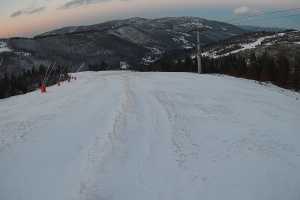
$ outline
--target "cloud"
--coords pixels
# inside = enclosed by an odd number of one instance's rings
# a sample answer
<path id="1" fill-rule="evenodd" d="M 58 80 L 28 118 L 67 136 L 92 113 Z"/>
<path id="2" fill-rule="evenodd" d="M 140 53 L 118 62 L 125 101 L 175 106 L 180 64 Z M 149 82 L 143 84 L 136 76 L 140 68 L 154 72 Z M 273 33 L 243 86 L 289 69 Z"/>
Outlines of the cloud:
<path id="1" fill-rule="evenodd" d="M 21 10 L 16 11 L 11 14 L 10 17 L 13 18 L 23 15 L 33 15 L 31 14 L 39 13 L 47 9 L 45 8 L 47 7 L 43 6 L 41 7 L 33 8 L 29 8 Z"/>
<path id="2" fill-rule="evenodd" d="M 261 13 L 261 12 L 255 9 L 250 8 L 246 6 L 241 6 L 243 7 L 239 7 L 235 9 L 234 9 L 233 13 L 235 14 L 233 15 L 242 16 L 251 16 L 256 15 Z"/>
<path id="3" fill-rule="evenodd" d="M 60 7 L 57 9 L 66 9 L 78 7 L 85 5 L 87 5 L 97 3 L 110 1 L 112 0 L 73 0 L 69 1 L 64 4 Z"/>
<path id="4" fill-rule="evenodd" d="M 9 16 L 12 18 L 17 17 L 23 14 L 23 11 L 21 10 L 19 10 L 14 12 Z"/>

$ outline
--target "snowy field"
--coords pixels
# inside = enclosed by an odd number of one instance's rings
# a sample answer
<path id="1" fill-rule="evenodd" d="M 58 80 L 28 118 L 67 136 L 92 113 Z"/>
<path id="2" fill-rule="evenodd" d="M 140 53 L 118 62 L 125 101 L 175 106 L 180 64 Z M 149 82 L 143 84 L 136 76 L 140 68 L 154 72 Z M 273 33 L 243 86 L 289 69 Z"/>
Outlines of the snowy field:
<path id="1" fill-rule="evenodd" d="M 166 200 L 300 200 L 300 95 L 274 86 L 261 85 L 252 81 L 223 76 L 182 73 L 87 72 L 76 75 L 79 80 L 48 88 L 48 93 L 42 95 L 38 91 L 23 95 L 0 100 L 0 200 Z"/>

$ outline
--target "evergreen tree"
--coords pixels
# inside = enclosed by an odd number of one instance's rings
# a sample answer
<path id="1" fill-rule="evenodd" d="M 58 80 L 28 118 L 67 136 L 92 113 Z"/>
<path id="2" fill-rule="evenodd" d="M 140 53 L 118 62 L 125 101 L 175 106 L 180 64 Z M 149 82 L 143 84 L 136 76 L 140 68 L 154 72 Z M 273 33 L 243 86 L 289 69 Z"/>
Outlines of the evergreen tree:
<path id="1" fill-rule="evenodd" d="M 296 62 L 296 63 L 294 71 L 293 83 L 292 87 L 297 91 L 300 91 L 300 55 L 298 55 L 295 60 Z"/>
<path id="2" fill-rule="evenodd" d="M 260 81 L 269 81 L 274 82 L 276 78 L 275 73 L 275 64 L 272 58 L 265 52 L 260 59 L 261 60 L 260 64 L 262 65 L 262 70 L 260 76 Z"/>

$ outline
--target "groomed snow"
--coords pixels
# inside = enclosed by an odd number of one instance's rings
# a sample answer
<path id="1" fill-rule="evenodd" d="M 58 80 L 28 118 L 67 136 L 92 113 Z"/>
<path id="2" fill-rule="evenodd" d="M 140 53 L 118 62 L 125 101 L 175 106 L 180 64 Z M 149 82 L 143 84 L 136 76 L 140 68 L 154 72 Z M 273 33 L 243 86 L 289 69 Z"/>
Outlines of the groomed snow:
<path id="1" fill-rule="evenodd" d="M 132 200 L 136 199 L 151 200 L 157 199 L 166 200 L 214 200 L 218 199 L 231 200 L 300 200 L 300 194 L 300 122 L 300 95 L 277 87 L 259 84 L 252 81 L 223 76 L 180 73 L 86 72 L 76 74 L 79 80 L 48 88 L 48 93 L 42 95 L 38 91 L 6 99 L 0 101 L 0 200 Z"/>

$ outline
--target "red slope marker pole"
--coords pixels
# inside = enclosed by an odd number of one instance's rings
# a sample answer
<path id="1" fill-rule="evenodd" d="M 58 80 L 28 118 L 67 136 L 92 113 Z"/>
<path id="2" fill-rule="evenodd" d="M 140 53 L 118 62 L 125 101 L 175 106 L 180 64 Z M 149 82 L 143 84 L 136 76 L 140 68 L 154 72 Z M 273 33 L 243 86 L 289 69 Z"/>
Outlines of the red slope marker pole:
<path id="1" fill-rule="evenodd" d="M 41 93 L 46 93 L 46 87 L 45 83 L 42 83 L 40 87 Z"/>

